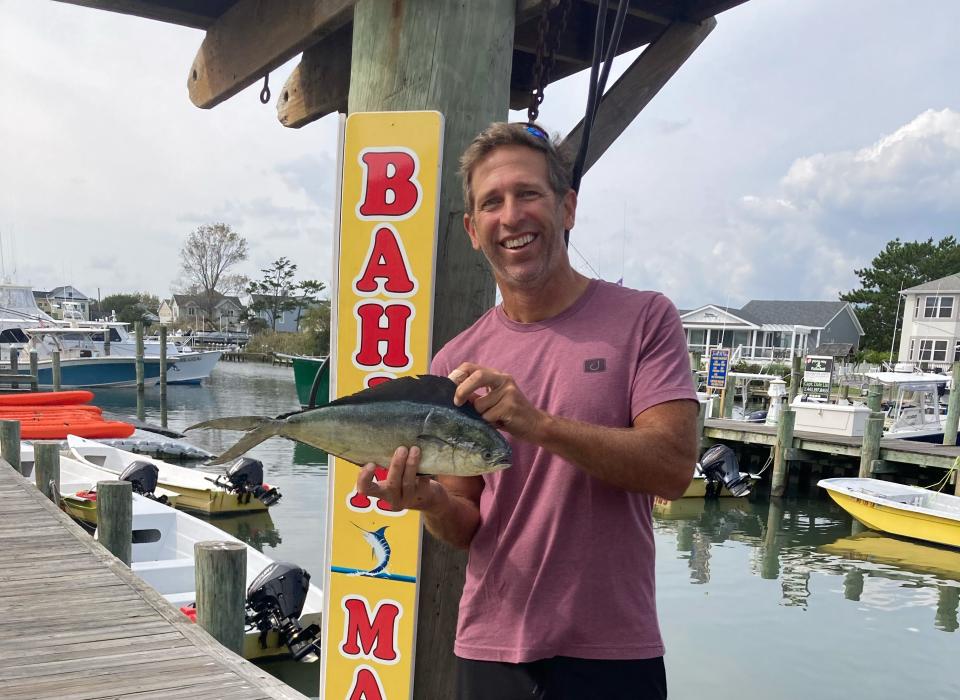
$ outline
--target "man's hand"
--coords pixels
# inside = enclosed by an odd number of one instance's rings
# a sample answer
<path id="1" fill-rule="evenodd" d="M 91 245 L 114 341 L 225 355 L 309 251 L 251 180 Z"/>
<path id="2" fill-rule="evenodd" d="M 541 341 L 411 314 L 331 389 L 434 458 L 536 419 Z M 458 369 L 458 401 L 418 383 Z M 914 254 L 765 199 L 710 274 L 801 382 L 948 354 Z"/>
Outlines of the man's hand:
<path id="1" fill-rule="evenodd" d="M 357 481 L 357 490 L 360 494 L 380 499 L 389 503 L 397 510 L 407 509 L 428 510 L 438 504 L 443 497 L 443 486 L 425 476 L 418 476 L 417 472 L 420 462 L 420 448 L 415 446 L 410 448 L 400 447 L 396 449 L 389 465 L 386 479 L 375 482 L 374 476 L 377 465 L 370 463 L 361 468 Z"/>
<path id="2" fill-rule="evenodd" d="M 470 401 L 486 421 L 520 439 L 530 439 L 538 433 L 548 418 L 547 414 L 533 406 L 518 386 L 511 375 L 489 368 L 467 362 L 463 363 L 449 374 L 449 378 L 457 384 L 454 401 L 458 406 Z"/>

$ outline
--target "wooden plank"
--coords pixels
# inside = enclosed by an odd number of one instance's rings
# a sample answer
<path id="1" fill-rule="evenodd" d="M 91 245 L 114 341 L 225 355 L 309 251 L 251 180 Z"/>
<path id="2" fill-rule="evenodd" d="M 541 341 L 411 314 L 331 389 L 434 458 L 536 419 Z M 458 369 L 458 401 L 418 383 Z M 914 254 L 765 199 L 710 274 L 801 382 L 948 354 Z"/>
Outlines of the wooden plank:
<path id="1" fill-rule="evenodd" d="M 649 45 L 601 99 L 591 133 L 584 168 L 585 174 L 700 45 L 716 25 L 716 19 L 710 18 L 698 24 L 679 22 L 672 23 L 657 40 Z M 579 147 L 583 131 L 583 119 L 563 140 L 575 154 Z"/>
<path id="2" fill-rule="evenodd" d="M 278 119 L 282 125 L 292 128 L 299 128 L 333 112 L 347 112 L 352 50 L 352 24 L 337 29 L 328 38 L 304 51 L 300 63 L 288 78 L 277 100 Z"/>
<path id="3" fill-rule="evenodd" d="M 59 0 L 66 3 L 125 14 L 201 29 L 208 27 L 225 8 L 231 4 L 232 0 L 206 0 L 202 2 L 184 3 L 174 6 L 169 3 L 159 3 L 154 0 Z"/>
<path id="4" fill-rule="evenodd" d="M 239 0 L 210 26 L 192 65 L 188 79 L 188 88 L 191 101 L 198 107 L 211 108 L 264 77 L 268 73 L 350 21 L 355 0 Z"/>

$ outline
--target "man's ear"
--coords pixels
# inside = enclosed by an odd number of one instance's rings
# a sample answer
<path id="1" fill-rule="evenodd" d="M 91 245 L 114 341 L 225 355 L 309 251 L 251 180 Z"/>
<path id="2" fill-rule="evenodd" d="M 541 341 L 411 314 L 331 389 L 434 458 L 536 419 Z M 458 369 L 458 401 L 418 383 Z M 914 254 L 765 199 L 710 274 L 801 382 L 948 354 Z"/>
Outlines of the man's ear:
<path id="1" fill-rule="evenodd" d="M 471 241 L 471 244 L 474 250 L 480 250 L 480 247 L 477 234 L 473 220 L 469 214 L 465 213 L 464 216 L 464 227 Z"/>
<path id="2" fill-rule="evenodd" d="M 566 230 L 573 230 L 575 223 L 575 218 L 577 203 L 577 192 L 571 188 L 566 194 L 563 199 L 564 215 L 564 226 Z"/>

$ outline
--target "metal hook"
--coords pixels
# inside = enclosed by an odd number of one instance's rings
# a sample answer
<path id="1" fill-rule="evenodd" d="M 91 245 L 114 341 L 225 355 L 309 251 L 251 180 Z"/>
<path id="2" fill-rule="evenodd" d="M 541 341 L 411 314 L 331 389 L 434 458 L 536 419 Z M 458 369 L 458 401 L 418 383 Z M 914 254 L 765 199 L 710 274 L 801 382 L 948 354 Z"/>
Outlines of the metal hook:
<path id="1" fill-rule="evenodd" d="M 271 93 L 268 83 L 269 73 L 264 75 L 264 82 L 262 90 L 260 92 L 260 100 L 262 104 L 266 104 L 270 101 Z"/>

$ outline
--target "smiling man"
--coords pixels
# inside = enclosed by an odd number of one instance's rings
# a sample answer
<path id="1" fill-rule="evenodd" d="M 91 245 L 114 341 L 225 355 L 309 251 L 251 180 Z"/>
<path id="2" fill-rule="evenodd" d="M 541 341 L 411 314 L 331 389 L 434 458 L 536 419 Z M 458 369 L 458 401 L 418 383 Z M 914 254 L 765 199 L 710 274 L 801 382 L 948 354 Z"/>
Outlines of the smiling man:
<path id="1" fill-rule="evenodd" d="M 574 227 L 578 195 L 570 187 L 570 162 L 536 124 L 495 123 L 478 135 L 461 158 L 465 205 L 464 224 L 473 246 L 487 258 L 503 301 L 443 348 L 433 360 L 432 372 L 449 375 L 457 384 L 456 403 L 472 402 L 485 419 L 505 432 L 513 448 L 513 467 L 480 477 L 417 477 L 418 448 L 399 447 L 382 482 L 373 481 L 373 464 L 361 470 L 357 489 L 399 507 L 420 509 L 431 533 L 470 552 L 457 629 L 458 696 L 461 700 L 658 699 L 667 697 L 662 644 L 655 606 L 654 547 L 651 512 L 653 497 L 678 498 L 690 482 L 696 457 L 696 401 L 681 324 L 673 303 L 657 292 L 632 290 L 581 275 L 570 264 L 563 234 Z"/>

